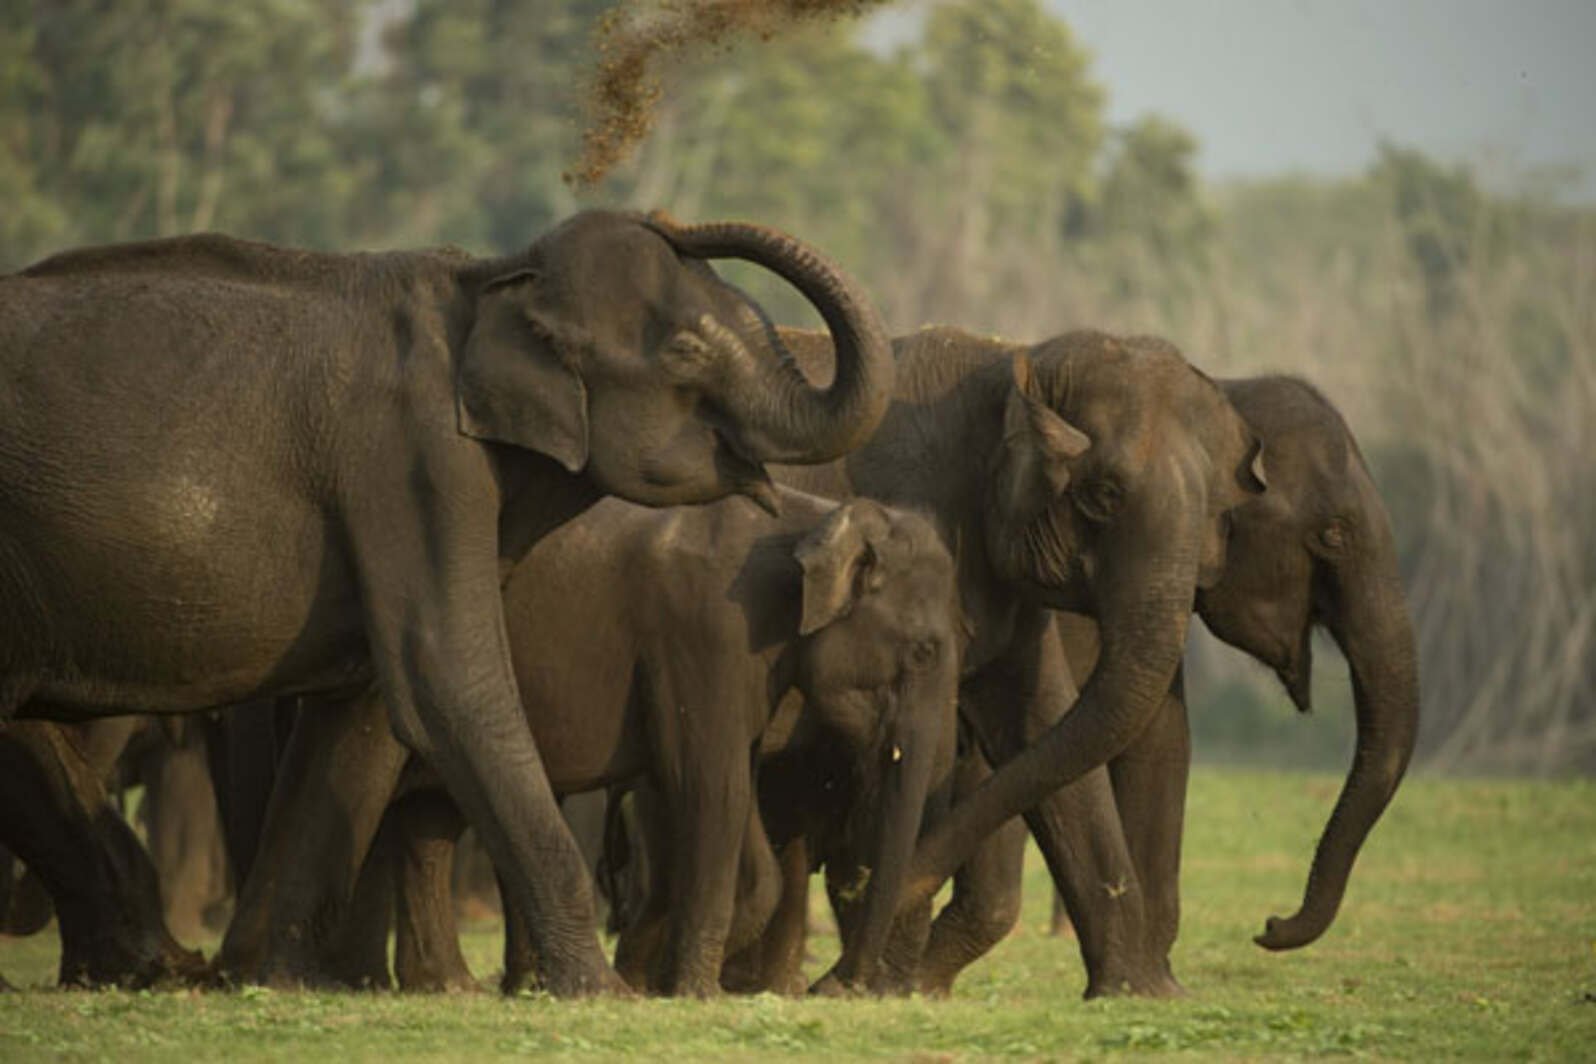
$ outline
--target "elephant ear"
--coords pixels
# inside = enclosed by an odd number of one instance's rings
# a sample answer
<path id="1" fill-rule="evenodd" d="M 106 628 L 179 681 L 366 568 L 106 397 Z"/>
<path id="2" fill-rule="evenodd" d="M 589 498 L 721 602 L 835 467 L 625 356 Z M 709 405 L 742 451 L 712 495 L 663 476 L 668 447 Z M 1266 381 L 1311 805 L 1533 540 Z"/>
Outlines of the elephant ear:
<path id="1" fill-rule="evenodd" d="M 1091 446 L 1090 438 L 1049 407 L 1033 378 L 1029 357 L 1021 352 L 1012 362 L 1013 383 L 1004 410 L 1002 455 L 997 475 L 1000 504 L 1017 523 L 1026 523 L 1061 494 L 1070 482 L 1069 462 Z"/>
<path id="2" fill-rule="evenodd" d="M 587 463 L 589 442 L 587 390 L 580 376 L 562 353 L 561 333 L 538 304 L 538 277 L 534 271 L 520 270 L 490 281 L 478 295 L 476 315 L 456 371 L 456 399 L 459 430 L 469 437 L 520 446 L 552 457 L 573 474 L 581 471 Z"/>
<path id="3" fill-rule="evenodd" d="M 799 634 L 806 636 L 848 615 L 863 595 L 880 587 L 883 580 L 878 547 L 886 538 L 888 530 L 885 516 L 876 505 L 865 500 L 853 500 L 838 507 L 798 543 L 794 552 L 803 572 L 802 603 Z"/>

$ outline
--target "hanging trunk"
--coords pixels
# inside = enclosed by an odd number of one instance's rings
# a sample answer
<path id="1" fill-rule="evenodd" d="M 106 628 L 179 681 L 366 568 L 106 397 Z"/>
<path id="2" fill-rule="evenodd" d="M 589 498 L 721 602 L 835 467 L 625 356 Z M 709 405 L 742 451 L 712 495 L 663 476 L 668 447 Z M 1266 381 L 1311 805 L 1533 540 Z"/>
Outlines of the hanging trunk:
<path id="1" fill-rule="evenodd" d="M 882 324 L 859 285 L 818 252 L 789 235 L 759 226 L 734 223 L 680 225 L 657 213 L 648 222 L 682 254 L 698 258 L 737 258 L 768 268 L 796 287 L 818 310 L 830 331 L 837 365 L 832 385 L 822 389 L 811 386 L 773 328 L 767 331 L 776 359 L 731 358 L 726 389 L 718 398 L 739 430 L 739 442 L 750 458 L 765 462 L 812 464 L 835 460 L 861 444 L 875 431 L 890 399 L 893 385 L 893 363 L 890 341 Z"/>
<path id="2" fill-rule="evenodd" d="M 1336 575 L 1338 607 L 1329 627 L 1351 668 L 1357 723 L 1357 744 L 1353 763 L 1315 855 L 1299 912 L 1289 917 L 1271 917 L 1255 942 L 1271 950 L 1293 949 L 1312 943 L 1326 931 L 1337 914 L 1352 868 L 1364 840 L 1389 803 L 1408 766 L 1416 740 L 1419 704 L 1416 654 L 1412 627 L 1393 564 L 1361 567 L 1343 566 Z"/>
<path id="3" fill-rule="evenodd" d="M 930 896 L 1002 823 L 1036 806 L 1043 798 L 1117 756 L 1138 735 L 1161 703 L 1181 660 L 1190 613 L 1194 574 L 1158 581 L 1134 599 L 1107 604 L 1098 613 L 1102 643 L 1099 660 L 1074 709 L 956 805 L 918 846 L 904 904 Z"/>
<path id="4" fill-rule="evenodd" d="M 834 978 L 847 987 L 871 988 L 876 981 L 886 944 L 891 933 L 924 812 L 938 747 L 938 729 L 944 722 L 939 714 L 920 714 L 927 719 L 905 728 L 895 728 L 889 739 L 889 756 L 897 759 L 888 765 L 879 803 L 879 831 L 872 857 L 873 865 L 865 893 L 864 913 L 828 978 Z"/>

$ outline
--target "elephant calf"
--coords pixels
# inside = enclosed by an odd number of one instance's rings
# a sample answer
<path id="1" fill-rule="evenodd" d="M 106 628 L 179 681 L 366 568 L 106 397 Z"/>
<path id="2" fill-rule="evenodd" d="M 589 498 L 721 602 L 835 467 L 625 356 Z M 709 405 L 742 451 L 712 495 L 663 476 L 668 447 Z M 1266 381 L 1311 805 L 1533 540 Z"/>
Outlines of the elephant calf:
<path id="1" fill-rule="evenodd" d="M 754 804 L 754 766 L 769 723 L 790 691 L 804 697 L 794 730 L 848 759 L 868 795 L 874 834 L 861 928 L 841 966 L 866 979 L 878 962 L 939 759 L 950 765 L 962 625 L 951 556 L 926 520 L 864 499 L 841 504 L 782 489 L 780 518 L 770 518 L 742 500 L 661 513 L 607 500 L 537 544 L 505 585 L 504 600 L 511 651 L 526 711 L 556 793 L 583 791 L 631 779 L 645 781 L 652 797 L 645 814 L 667 842 L 654 853 L 655 887 L 649 907 L 621 939 L 616 968 L 655 991 L 700 994 L 716 992 L 742 863 L 773 877 L 776 865 Z M 406 971 L 406 959 L 449 956 L 448 861 L 404 860 L 409 880 L 401 891 L 400 985 L 435 983 L 424 973 Z M 744 918 L 757 929 L 776 900 L 767 894 L 764 911 Z M 431 847 L 438 833 L 423 830 L 411 846 Z M 514 982 L 519 961 L 511 949 L 506 974 Z"/>

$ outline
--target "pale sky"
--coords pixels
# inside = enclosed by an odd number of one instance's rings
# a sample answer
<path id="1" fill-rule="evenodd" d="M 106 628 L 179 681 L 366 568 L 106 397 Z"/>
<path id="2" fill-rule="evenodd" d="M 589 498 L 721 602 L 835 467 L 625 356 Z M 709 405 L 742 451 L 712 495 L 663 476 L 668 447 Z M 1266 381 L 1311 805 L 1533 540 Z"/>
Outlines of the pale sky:
<path id="1" fill-rule="evenodd" d="M 1294 173 L 1345 174 L 1360 171 L 1371 162 L 1381 136 L 1446 159 L 1474 162 L 1488 180 L 1511 181 L 1528 168 L 1571 164 L 1585 171 L 1578 188 L 1581 198 L 1596 198 L 1596 0 L 1046 0 L 1094 55 L 1093 73 L 1108 91 L 1110 120 L 1120 123 L 1152 110 L 1173 118 L 1196 135 L 1201 144 L 1200 167 L 1206 178 Z M 910 4 L 889 20 L 917 21 Z"/>

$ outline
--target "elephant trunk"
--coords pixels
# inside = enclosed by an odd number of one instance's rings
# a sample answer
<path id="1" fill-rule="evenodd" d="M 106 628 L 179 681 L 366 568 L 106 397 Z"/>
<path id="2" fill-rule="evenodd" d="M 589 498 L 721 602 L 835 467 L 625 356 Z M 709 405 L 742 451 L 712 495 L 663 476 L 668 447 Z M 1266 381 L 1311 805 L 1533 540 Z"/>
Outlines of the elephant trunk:
<path id="1" fill-rule="evenodd" d="M 826 388 L 812 387 L 773 328 L 766 331 L 776 356 L 774 362 L 735 358 L 733 372 L 721 401 L 739 428 L 740 442 L 750 458 L 765 462 L 813 464 L 835 460 L 865 442 L 878 426 L 892 394 L 894 369 L 890 338 L 860 286 L 820 253 L 791 236 L 763 227 L 739 223 L 679 224 L 656 211 L 647 222 L 683 255 L 699 258 L 736 258 L 765 267 L 795 286 L 822 315 L 832 337 L 836 362 L 834 382 Z"/>
<path id="2" fill-rule="evenodd" d="M 1327 930 L 1337 914 L 1352 868 L 1365 839 L 1393 797 L 1413 754 L 1418 727 L 1419 699 L 1416 652 L 1412 627 L 1393 562 L 1374 571 L 1344 567 L 1337 574 L 1338 609 L 1330 624 L 1331 632 L 1348 660 L 1352 677 L 1357 725 L 1357 743 L 1353 763 L 1325 831 L 1318 844 L 1300 909 L 1291 917 L 1271 917 L 1255 942 L 1270 950 L 1288 950 L 1311 944 Z"/>
<path id="3" fill-rule="evenodd" d="M 894 728 L 886 746 L 885 785 L 879 790 L 879 820 L 862 915 L 828 979 L 834 978 L 846 987 L 873 988 L 881 971 L 881 963 L 893 925 L 923 817 L 938 750 L 937 726 L 942 720 L 937 714 L 920 714 L 927 719 Z"/>
<path id="4" fill-rule="evenodd" d="M 1170 686 L 1181 659 L 1191 608 L 1193 574 L 1157 582 L 1132 599 L 1098 609 L 1102 649 L 1095 669 L 1072 710 L 952 808 L 917 848 L 905 904 L 927 898 L 1004 822 L 1036 806 L 1042 799 L 1109 761 L 1126 749 L 1151 719 Z"/>

